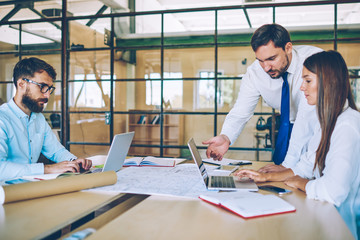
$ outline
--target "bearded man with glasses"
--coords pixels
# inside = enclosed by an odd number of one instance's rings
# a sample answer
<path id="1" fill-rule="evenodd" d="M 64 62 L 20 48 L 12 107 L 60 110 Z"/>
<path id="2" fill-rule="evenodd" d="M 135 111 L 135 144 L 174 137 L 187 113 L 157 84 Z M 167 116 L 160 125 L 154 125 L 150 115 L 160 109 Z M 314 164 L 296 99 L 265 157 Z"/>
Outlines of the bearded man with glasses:
<path id="1" fill-rule="evenodd" d="M 53 67 L 44 61 L 40 59 L 32 57 L 23 59 L 17 63 L 13 71 L 13 79 L 16 90 L 15 96 L 7 103 L 0 106 L 0 181 L 27 175 L 34 175 L 52 173 L 75 172 L 80 172 L 80 168 L 87 170 L 92 166 L 91 160 L 76 157 L 67 150 L 60 143 L 43 116 L 42 112 L 50 96 L 54 91 L 53 81 L 56 79 L 56 73 Z M 41 153 L 55 164 L 49 164 L 37 163 Z"/>

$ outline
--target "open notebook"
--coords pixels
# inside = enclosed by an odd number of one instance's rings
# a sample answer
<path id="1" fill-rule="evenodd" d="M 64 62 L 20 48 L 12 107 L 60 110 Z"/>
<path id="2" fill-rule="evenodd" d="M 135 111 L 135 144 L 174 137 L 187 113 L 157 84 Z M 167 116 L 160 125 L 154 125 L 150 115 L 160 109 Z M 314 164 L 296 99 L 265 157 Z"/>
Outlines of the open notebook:
<path id="1" fill-rule="evenodd" d="M 209 192 L 208 194 L 200 195 L 199 198 L 207 202 L 223 208 L 236 214 L 246 219 L 251 218 L 266 216 L 284 213 L 294 212 L 296 211 L 295 207 L 281 198 L 277 196 L 271 194 L 263 195 L 259 193 L 247 192 L 221 192 L 217 193 L 213 192 Z"/>

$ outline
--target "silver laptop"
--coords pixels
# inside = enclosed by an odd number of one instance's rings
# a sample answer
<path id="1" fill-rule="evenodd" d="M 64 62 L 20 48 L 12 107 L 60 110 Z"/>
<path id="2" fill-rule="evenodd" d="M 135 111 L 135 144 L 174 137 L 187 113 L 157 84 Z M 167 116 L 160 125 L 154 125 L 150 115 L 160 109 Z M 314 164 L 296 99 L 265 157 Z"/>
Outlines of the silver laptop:
<path id="1" fill-rule="evenodd" d="M 195 162 L 199 169 L 201 175 L 204 181 L 207 188 L 213 190 L 225 190 L 230 191 L 228 190 L 237 191 L 243 190 L 250 191 L 258 191 L 257 185 L 251 180 L 237 180 L 231 176 L 218 176 L 214 175 L 210 176 L 207 172 L 201 157 L 199 153 L 193 138 L 188 141 L 188 146 Z"/>
<path id="2" fill-rule="evenodd" d="M 98 172 L 112 171 L 116 171 L 120 170 L 123 165 L 129 150 L 132 140 L 134 136 L 134 132 L 127 132 L 129 133 L 118 134 L 114 136 L 113 141 L 110 148 L 103 168 L 93 169 L 95 170 L 90 171 L 91 173 Z"/>

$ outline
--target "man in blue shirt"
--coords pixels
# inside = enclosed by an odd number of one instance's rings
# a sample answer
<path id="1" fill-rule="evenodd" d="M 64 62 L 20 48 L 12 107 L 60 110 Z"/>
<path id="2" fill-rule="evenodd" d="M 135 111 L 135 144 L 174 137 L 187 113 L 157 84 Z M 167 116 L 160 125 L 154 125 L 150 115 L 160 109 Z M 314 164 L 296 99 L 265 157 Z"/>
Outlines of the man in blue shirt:
<path id="1" fill-rule="evenodd" d="M 79 172 L 81 167 L 88 171 L 92 164 L 91 160 L 76 157 L 62 146 L 46 121 L 42 113 L 43 109 L 49 98 L 55 89 L 53 82 L 56 78 L 56 73 L 53 67 L 44 61 L 37 58 L 27 58 L 18 62 L 15 67 L 13 73 L 13 79 L 16 89 L 15 97 L 7 103 L 0 106 L 0 180 L 8 179 L 26 175 L 45 174 L 50 173 Z M 56 162 L 53 164 L 36 163 L 41 153 L 50 160 Z"/>

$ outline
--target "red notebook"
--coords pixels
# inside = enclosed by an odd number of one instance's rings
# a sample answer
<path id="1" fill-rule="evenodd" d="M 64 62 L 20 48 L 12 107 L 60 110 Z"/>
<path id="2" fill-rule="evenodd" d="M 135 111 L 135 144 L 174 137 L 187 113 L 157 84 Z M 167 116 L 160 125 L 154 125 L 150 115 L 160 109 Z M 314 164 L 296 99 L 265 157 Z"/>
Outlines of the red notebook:
<path id="1" fill-rule="evenodd" d="M 278 214 L 294 212 L 296 211 L 295 207 L 279 197 L 274 195 L 263 195 L 259 193 L 255 193 L 231 192 L 221 192 L 217 193 L 211 193 L 204 195 L 200 195 L 199 198 L 207 202 L 223 208 L 229 211 L 234 213 L 243 218 L 247 219 L 266 216 Z"/>

